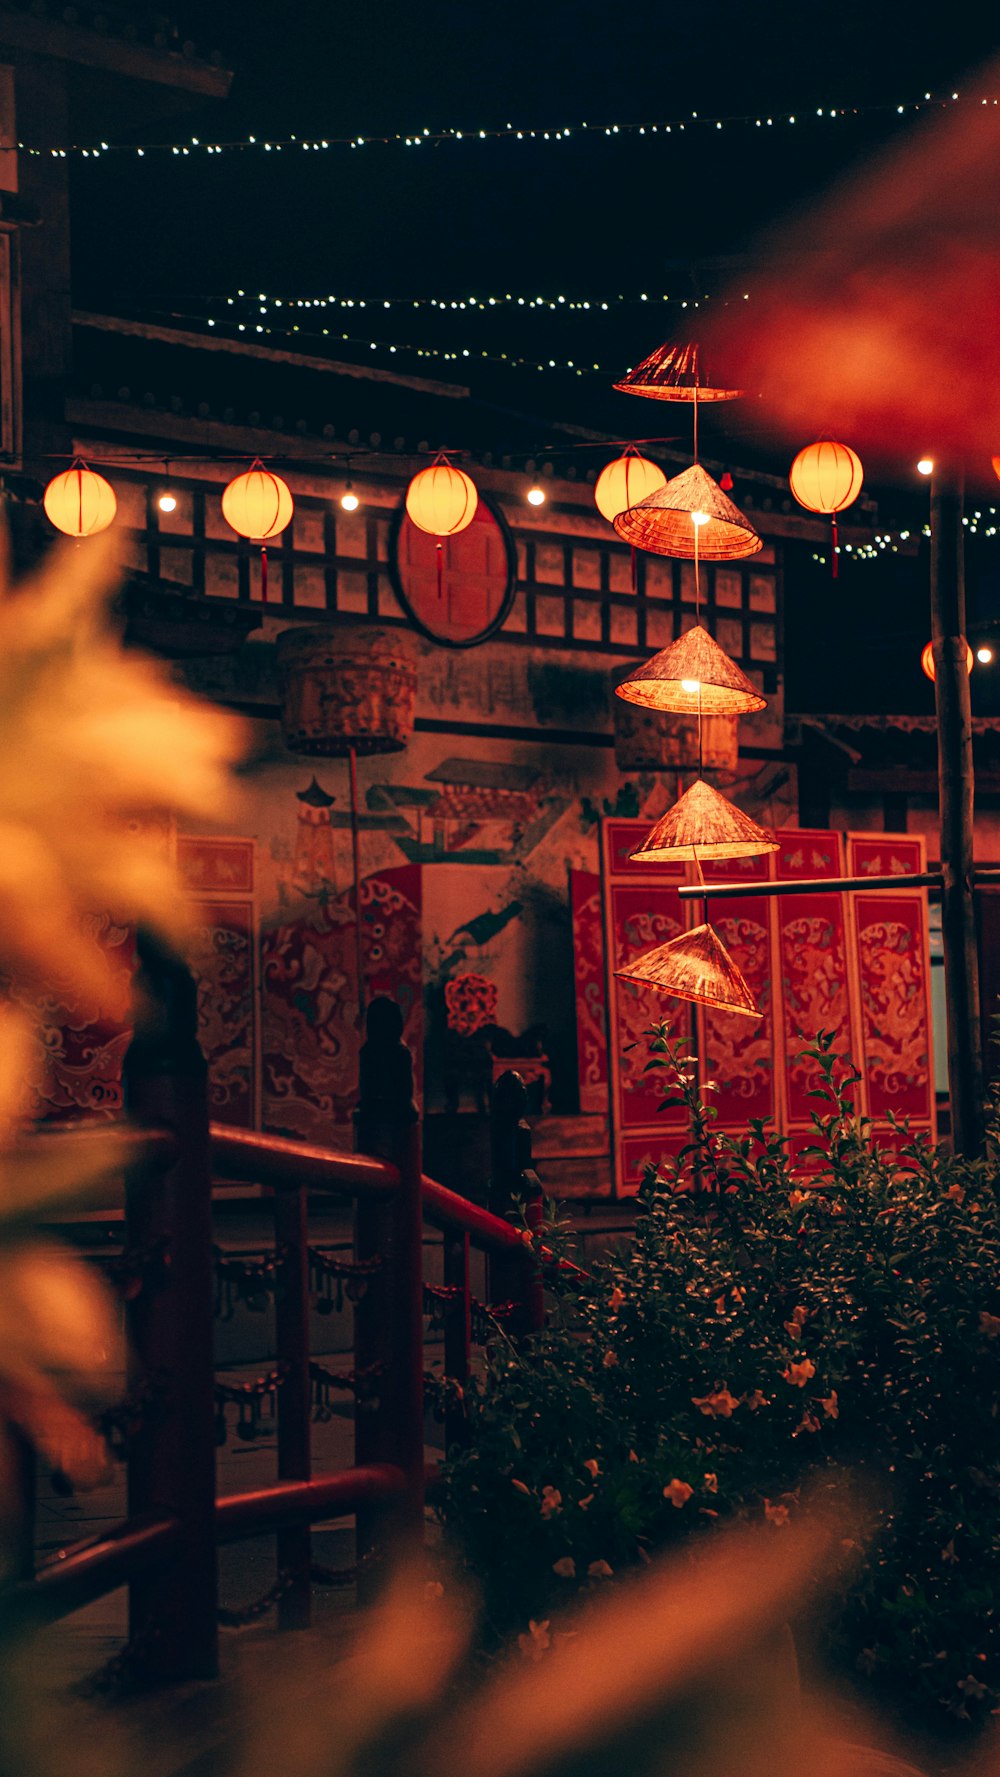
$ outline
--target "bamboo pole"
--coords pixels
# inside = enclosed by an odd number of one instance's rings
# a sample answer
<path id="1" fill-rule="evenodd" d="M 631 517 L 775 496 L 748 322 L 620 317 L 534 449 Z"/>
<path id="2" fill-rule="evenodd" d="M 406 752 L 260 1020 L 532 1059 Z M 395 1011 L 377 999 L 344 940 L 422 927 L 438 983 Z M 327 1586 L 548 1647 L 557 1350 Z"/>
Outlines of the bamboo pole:
<path id="1" fill-rule="evenodd" d="M 942 940 L 944 956 L 952 1143 L 955 1153 L 976 1155 L 982 1144 L 984 1090 L 975 909 L 973 816 L 974 792 L 970 690 L 966 661 L 963 508 L 962 475 L 952 466 L 935 467 L 931 490 L 931 541 L 930 594 L 938 747 L 942 882 Z"/>

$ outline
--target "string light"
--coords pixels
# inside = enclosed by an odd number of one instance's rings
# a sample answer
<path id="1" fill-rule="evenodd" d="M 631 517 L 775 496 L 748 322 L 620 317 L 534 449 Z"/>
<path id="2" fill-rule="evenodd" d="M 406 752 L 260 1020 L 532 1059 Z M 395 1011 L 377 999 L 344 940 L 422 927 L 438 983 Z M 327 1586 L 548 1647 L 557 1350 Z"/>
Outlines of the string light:
<path id="1" fill-rule="evenodd" d="M 159 496 L 157 503 L 159 510 L 164 513 L 171 513 L 176 510 L 178 502 L 175 496 L 169 492 L 165 492 Z"/>
<path id="2" fill-rule="evenodd" d="M 928 457 L 923 457 L 916 463 L 916 468 L 918 473 L 923 476 L 929 476 L 933 471 L 934 465 L 933 460 Z"/>
<path id="3" fill-rule="evenodd" d="M 353 489 L 352 481 L 348 481 L 340 501 L 341 506 L 344 511 L 353 512 L 358 509 L 360 502 L 358 495 Z"/>
<path id="4" fill-rule="evenodd" d="M 291 339 L 301 342 L 313 339 L 350 344 L 372 351 L 384 351 L 392 355 L 407 355 L 459 364 L 470 362 L 502 364 L 541 371 L 552 370 L 570 372 L 578 376 L 599 373 L 605 375 L 611 374 L 611 368 L 596 361 L 585 363 L 570 359 L 537 359 L 505 352 L 474 348 L 452 349 L 390 342 L 325 327 L 315 331 L 303 329 L 297 322 L 288 327 L 274 327 L 261 322 L 253 323 L 236 322 L 228 317 L 222 317 L 221 324 L 235 329 L 236 334 Z M 165 318 L 188 325 L 197 324 L 214 328 L 220 324 L 216 318 L 171 311 Z"/>
<path id="5" fill-rule="evenodd" d="M 526 496 L 527 500 L 532 506 L 539 507 L 545 503 L 546 495 L 542 487 L 536 481 L 528 491 Z"/>
<path id="6" fill-rule="evenodd" d="M 563 143 L 585 139 L 684 135 L 688 132 L 734 128 L 765 129 L 819 124 L 882 115 L 903 117 L 933 108 L 942 109 L 963 102 L 963 95 L 956 91 L 935 95 L 929 92 L 904 102 L 810 107 L 767 114 L 743 113 L 703 116 L 694 111 L 668 119 L 592 124 L 585 120 L 572 125 L 526 128 L 511 123 L 470 129 L 451 127 L 364 135 L 260 137 L 252 134 L 242 138 L 208 142 L 194 136 L 179 142 L 111 143 L 105 141 L 51 145 L 16 142 L 16 149 L 31 156 L 77 157 L 96 162 L 110 156 L 168 155 L 182 159 L 203 154 L 212 158 L 230 152 L 314 154 L 339 150 L 358 151 L 374 147 L 399 147 L 413 151 L 424 146 L 492 141 Z M 965 99 L 978 108 L 996 106 L 1000 101 L 994 98 Z"/>
<path id="7" fill-rule="evenodd" d="M 991 664 L 994 658 L 994 653 L 992 648 L 986 644 L 977 648 L 976 653 L 977 660 L 982 664 Z"/>
<path id="8" fill-rule="evenodd" d="M 367 297 L 327 295 L 278 297 L 262 292 L 255 295 L 241 289 L 225 298 L 227 307 L 257 306 L 260 314 L 265 315 L 276 309 L 386 311 L 431 309 L 443 312 L 481 312 L 514 307 L 534 312 L 541 311 L 563 314 L 570 312 L 603 313 L 621 307 L 675 304 L 684 308 L 697 307 L 711 299 L 707 292 L 698 298 L 672 296 L 668 293 L 617 294 L 612 296 L 572 297 L 562 293 L 556 295 L 499 293 L 483 296 L 471 294 L 454 297 L 421 296 Z"/>

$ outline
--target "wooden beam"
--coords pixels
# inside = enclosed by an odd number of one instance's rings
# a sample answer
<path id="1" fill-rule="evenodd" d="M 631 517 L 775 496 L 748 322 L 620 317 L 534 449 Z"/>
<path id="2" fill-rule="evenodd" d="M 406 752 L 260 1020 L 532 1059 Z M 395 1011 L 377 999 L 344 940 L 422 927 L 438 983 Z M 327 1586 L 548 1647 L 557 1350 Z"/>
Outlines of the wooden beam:
<path id="1" fill-rule="evenodd" d="M 233 78 L 232 72 L 193 57 L 189 59 L 177 52 L 106 35 L 47 16 L 39 17 L 5 8 L 0 13 L 0 46 L 120 75 L 140 81 L 165 86 L 202 97 L 226 98 Z"/>

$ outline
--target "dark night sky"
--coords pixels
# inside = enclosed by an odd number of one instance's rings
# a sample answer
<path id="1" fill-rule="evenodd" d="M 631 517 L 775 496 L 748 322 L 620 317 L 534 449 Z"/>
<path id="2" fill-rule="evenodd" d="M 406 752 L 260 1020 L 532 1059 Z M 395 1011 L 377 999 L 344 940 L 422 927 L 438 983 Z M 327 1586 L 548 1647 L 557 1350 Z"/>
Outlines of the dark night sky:
<path id="1" fill-rule="evenodd" d="M 451 125 L 470 130 L 509 122 L 525 127 L 793 110 L 805 120 L 793 128 L 701 130 L 668 137 L 573 137 L 569 143 L 466 142 L 412 150 L 375 146 L 359 151 L 78 162 L 74 175 L 74 278 L 80 304 L 162 314 L 203 314 L 239 287 L 282 295 L 445 296 L 503 291 L 590 297 L 655 290 L 688 295 L 719 289 L 732 270 L 717 263 L 752 254 L 754 237 L 783 214 L 802 207 L 904 126 L 893 110 L 830 122 L 808 117 L 820 105 L 883 105 L 950 90 L 997 51 L 981 4 L 921 9 L 854 3 L 819 9 L 791 3 L 669 6 L 636 0 L 624 8 L 559 0 L 412 4 L 310 0 L 281 9 L 270 0 L 184 0 L 172 10 L 203 54 L 216 47 L 236 73 L 231 98 L 159 127 L 165 137 L 369 133 Z M 633 306 L 587 316 L 397 313 L 361 330 L 395 343 L 494 349 L 627 366 L 672 332 L 677 312 Z M 804 705 L 793 684 L 801 662 L 827 662 L 831 692 L 813 701 L 830 709 L 841 639 L 863 615 L 882 624 L 871 696 L 878 697 L 895 636 L 921 632 L 926 564 L 894 581 L 875 567 L 844 576 L 835 601 L 817 584 L 814 612 L 789 612 L 790 704 Z M 506 368 L 484 374 L 497 404 L 615 431 L 671 431 L 661 407 L 639 420 L 636 401 L 608 394 L 608 379 Z M 979 617 L 1000 617 L 1000 573 L 988 572 Z M 879 491 L 886 517 L 908 514 L 906 489 Z M 895 701 L 924 708 L 923 687 L 904 674 Z M 975 682 L 981 709 L 994 703 L 988 687 Z"/>

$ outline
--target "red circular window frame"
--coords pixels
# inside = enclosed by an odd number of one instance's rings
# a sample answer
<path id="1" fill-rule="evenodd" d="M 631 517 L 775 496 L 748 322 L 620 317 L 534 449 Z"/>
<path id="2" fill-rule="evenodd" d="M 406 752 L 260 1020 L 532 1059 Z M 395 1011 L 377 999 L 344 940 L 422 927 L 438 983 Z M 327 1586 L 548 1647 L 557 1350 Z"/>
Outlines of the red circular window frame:
<path id="1" fill-rule="evenodd" d="M 467 575 L 476 569 L 465 564 L 475 561 L 478 547 L 486 547 L 487 570 L 483 577 L 489 584 L 481 625 L 464 633 L 452 633 L 436 620 L 437 584 L 437 540 L 411 523 L 402 501 L 395 512 L 390 539 L 390 571 L 393 587 L 406 614 L 417 630 L 438 645 L 458 649 L 475 646 L 499 632 L 513 604 L 516 587 L 516 549 L 504 515 L 490 497 L 480 492 L 476 516 L 465 530 L 443 540 L 442 582 L 445 599 L 449 594 L 449 575 Z"/>

